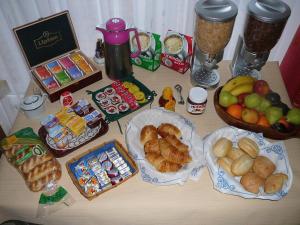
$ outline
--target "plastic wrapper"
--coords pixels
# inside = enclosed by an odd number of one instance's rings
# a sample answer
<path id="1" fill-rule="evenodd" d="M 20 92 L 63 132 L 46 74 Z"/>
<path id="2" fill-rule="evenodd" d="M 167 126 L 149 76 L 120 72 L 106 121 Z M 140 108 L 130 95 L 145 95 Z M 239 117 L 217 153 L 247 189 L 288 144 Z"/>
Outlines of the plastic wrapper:
<path id="1" fill-rule="evenodd" d="M 37 213 L 38 218 L 46 216 L 66 207 L 73 205 L 75 201 L 71 195 L 62 187 L 57 185 L 56 182 L 50 182 L 45 188 L 42 193 L 40 197 L 39 202 Z"/>
<path id="2" fill-rule="evenodd" d="M 59 163 L 47 149 L 38 136 L 33 132 L 32 128 L 28 127 L 18 131 L 10 136 L 4 139 L 0 142 L 0 146 L 3 152 L 7 159 L 19 172 L 23 177 L 28 188 L 32 191 L 36 192 L 42 190 L 49 182 L 58 180 L 61 176 L 61 167 Z"/>

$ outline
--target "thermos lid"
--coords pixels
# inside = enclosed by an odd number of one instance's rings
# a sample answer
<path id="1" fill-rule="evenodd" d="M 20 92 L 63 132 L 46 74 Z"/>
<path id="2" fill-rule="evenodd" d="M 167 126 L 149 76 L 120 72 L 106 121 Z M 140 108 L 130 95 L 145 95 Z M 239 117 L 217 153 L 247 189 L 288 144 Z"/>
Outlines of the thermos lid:
<path id="1" fill-rule="evenodd" d="M 232 1 L 228 0 L 200 0 L 196 3 L 195 8 L 195 10 L 196 14 L 206 20 L 214 22 L 222 22 L 230 20 L 236 17 L 238 11 L 237 7 Z"/>
<path id="2" fill-rule="evenodd" d="M 121 31 L 125 30 L 126 26 L 126 25 L 125 21 L 120 18 L 112 18 L 108 20 L 106 24 L 106 29 L 109 31 Z"/>
<path id="3" fill-rule="evenodd" d="M 257 19 L 263 22 L 271 23 L 288 19 L 291 13 L 290 7 L 285 3 L 279 0 L 253 0 L 249 2 L 248 6 L 248 10 L 249 14 L 254 16 Z"/>

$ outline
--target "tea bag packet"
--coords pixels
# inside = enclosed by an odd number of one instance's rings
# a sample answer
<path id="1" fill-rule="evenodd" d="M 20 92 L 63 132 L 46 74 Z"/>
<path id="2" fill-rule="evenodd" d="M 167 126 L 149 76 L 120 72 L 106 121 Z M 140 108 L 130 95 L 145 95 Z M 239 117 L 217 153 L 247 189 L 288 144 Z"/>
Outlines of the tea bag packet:
<path id="1" fill-rule="evenodd" d="M 75 200 L 74 199 L 62 186 L 58 186 L 55 182 L 50 182 L 45 188 L 40 196 L 39 203 L 37 211 L 37 218 L 44 217 L 56 212 L 66 207 L 68 207 L 74 204 Z"/>
<path id="2" fill-rule="evenodd" d="M 65 70 L 61 71 L 57 73 L 54 74 L 54 75 L 56 79 L 60 85 L 65 85 L 69 83 L 70 81 L 71 83 L 71 79 L 65 71 L 63 71 Z"/>
<path id="3" fill-rule="evenodd" d="M 52 77 L 51 73 L 49 72 L 45 66 L 38 66 L 37 68 L 36 66 L 35 72 L 41 80 L 48 79 L 46 78 Z"/>
<path id="4" fill-rule="evenodd" d="M 57 82 L 53 77 L 50 77 L 48 78 L 44 80 L 43 79 L 43 84 L 50 90 L 55 90 L 53 89 L 59 88 L 59 84 Z"/>
<path id="5" fill-rule="evenodd" d="M 28 188 L 33 192 L 37 192 L 43 189 L 49 182 L 58 180 L 61 176 L 61 167 L 59 163 L 47 149 L 38 136 L 33 132 L 32 128 L 27 127 L 23 129 L 16 132 L 10 136 L 4 139 L 0 142 L 0 146 L 4 153 L 7 159 L 19 172 L 23 177 Z"/>

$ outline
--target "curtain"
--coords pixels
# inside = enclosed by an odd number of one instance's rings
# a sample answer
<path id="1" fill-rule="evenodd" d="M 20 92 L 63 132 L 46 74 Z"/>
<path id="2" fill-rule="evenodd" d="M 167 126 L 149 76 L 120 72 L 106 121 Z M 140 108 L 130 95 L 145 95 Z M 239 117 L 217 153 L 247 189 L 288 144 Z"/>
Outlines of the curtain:
<path id="1" fill-rule="evenodd" d="M 192 36 L 194 27 L 194 6 L 197 0 L 25 0 L 0 0 L 0 7 L 0 80 L 7 80 L 11 91 L 9 95 L 4 98 L 0 99 L 0 123 L 7 134 L 9 133 L 18 112 L 20 100 L 24 95 L 31 79 L 28 67 L 12 32 L 13 28 L 33 21 L 65 10 L 69 10 L 74 27 L 81 50 L 87 55 L 91 57 L 94 55 L 96 40 L 101 34 L 95 31 L 95 26 L 99 24 L 104 24 L 110 17 L 120 17 L 124 19 L 127 24 L 131 24 L 142 30 L 149 31 L 163 35 L 170 29 Z M 269 60 L 281 61 L 284 55 L 300 21 L 299 13 L 300 9 L 300 1 L 294 0 L 283 0 L 292 8 L 292 14 L 287 24 L 280 41 L 272 51 L 270 55 Z M 239 9 L 231 39 L 226 48 L 224 54 L 224 59 L 232 59 L 239 34 L 242 34 L 246 13 L 248 0 L 233 0 L 237 5 Z"/>

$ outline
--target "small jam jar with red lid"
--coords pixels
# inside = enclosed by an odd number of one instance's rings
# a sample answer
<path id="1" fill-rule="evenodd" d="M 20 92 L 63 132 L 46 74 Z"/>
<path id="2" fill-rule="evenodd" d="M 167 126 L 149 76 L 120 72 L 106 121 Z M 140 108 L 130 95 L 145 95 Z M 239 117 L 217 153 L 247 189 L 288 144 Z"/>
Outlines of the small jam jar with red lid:
<path id="1" fill-rule="evenodd" d="M 188 112 L 195 115 L 200 114 L 202 114 L 205 110 L 207 101 L 207 97 L 208 93 L 207 92 L 204 88 L 198 87 L 193 87 L 192 89 L 191 87 L 187 101 L 186 108 Z"/>

